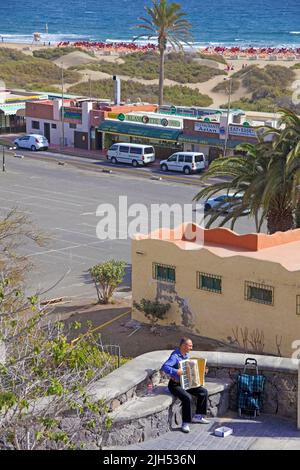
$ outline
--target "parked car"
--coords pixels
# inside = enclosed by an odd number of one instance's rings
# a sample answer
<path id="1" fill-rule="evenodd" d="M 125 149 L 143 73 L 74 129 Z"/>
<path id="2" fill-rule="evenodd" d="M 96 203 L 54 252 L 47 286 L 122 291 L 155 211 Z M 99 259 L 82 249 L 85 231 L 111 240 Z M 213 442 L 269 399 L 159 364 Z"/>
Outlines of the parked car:
<path id="1" fill-rule="evenodd" d="M 206 199 L 204 206 L 204 211 L 207 212 L 209 211 L 214 212 L 218 212 L 226 214 L 227 213 L 233 212 L 236 206 L 235 204 L 242 201 L 243 193 L 236 193 L 230 192 L 227 194 L 222 194 L 212 198 Z M 242 212 L 245 215 L 250 213 L 250 209 L 246 209 Z"/>
<path id="2" fill-rule="evenodd" d="M 160 165 L 161 171 L 169 171 L 167 170 L 183 172 L 185 174 L 189 174 L 193 172 L 201 171 L 205 169 L 207 165 L 206 159 L 203 153 L 195 152 L 178 152 L 173 154 L 167 159 L 161 161 Z"/>
<path id="3" fill-rule="evenodd" d="M 116 143 L 111 146 L 108 150 L 107 155 L 107 159 L 111 161 L 111 163 L 128 163 L 135 167 L 139 165 L 147 165 L 155 160 L 155 151 L 153 147 L 148 145 L 125 143 Z"/>
<path id="4" fill-rule="evenodd" d="M 42 150 L 47 150 L 49 146 L 49 142 L 48 141 L 44 136 L 36 134 L 31 134 L 18 138 L 14 141 L 15 147 L 20 148 L 29 149 L 33 151 Z"/>

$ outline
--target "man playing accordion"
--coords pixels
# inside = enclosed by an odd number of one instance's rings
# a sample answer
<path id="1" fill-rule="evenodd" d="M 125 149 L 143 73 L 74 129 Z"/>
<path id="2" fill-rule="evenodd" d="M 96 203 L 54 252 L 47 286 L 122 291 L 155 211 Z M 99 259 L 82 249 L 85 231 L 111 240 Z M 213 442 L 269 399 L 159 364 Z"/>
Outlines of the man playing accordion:
<path id="1" fill-rule="evenodd" d="M 182 403 L 182 431 L 188 433 L 190 430 L 189 423 L 201 423 L 206 424 L 210 422 L 204 418 L 207 412 L 207 401 L 208 393 L 206 389 L 201 386 L 185 390 L 180 383 L 180 376 L 182 376 L 184 372 L 180 366 L 180 361 L 188 359 L 188 353 L 192 350 L 193 346 L 192 339 L 185 337 L 180 340 L 179 348 L 174 350 L 168 359 L 160 369 L 167 374 L 170 378 L 168 385 L 168 388 L 172 395 L 180 399 Z M 196 414 L 192 418 L 192 396 L 196 396 L 197 398 Z"/>

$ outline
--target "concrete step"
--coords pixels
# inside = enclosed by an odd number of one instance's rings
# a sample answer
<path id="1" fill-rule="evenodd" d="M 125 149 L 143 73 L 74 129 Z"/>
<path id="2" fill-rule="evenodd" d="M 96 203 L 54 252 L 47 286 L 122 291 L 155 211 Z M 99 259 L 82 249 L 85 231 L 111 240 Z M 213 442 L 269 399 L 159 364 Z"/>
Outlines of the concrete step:
<path id="1" fill-rule="evenodd" d="M 112 421 L 112 425 L 108 433 L 104 436 L 103 443 L 104 448 L 119 445 L 128 445 L 144 441 L 151 438 L 154 438 L 181 425 L 181 402 L 170 394 L 166 384 L 160 384 L 153 388 L 152 394 L 133 398 L 129 400 L 109 414 Z M 221 416 L 227 411 L 229 402 L 229 393 L 230 381 L 222 379 L 211 379 L 207 378 L 205 385 L 209 395 L 208 404 L 208 415 L 213 416 Z"/>

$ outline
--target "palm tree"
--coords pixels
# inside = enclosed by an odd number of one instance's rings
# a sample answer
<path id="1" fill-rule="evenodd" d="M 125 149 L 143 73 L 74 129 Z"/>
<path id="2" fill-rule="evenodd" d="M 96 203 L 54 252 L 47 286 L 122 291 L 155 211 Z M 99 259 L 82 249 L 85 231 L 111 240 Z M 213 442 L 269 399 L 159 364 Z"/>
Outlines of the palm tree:
<path id="1" fill-rule="evenodd" d="M 295 225 L 298 229 L 300 226 L 300 188 L 299 184 L 300 164 L 300 118 L 293 112 L 283 107 L 281 110 L 282 115 L 279 124 L 284 129 L 276 130 L 274 144 L 274 150 L 287 154 L 287 170 L 294 182 L 293 195 L 293 202 L 295 209 Z M 270 128 L 267 133 L 275 133 Z"/>
<path id="2" fill-rule="evenodd" d="M 193 39 L 191 33 L 190 34 L 191 24 L 185 18 L 186 14 L 181 9 L 181 5 L 175 2 L 168 4 L 166 0 L 152 0 L 152 7 L 145 6 L 144 8 L 149 17 L 140 17 L 137 19 L 143 22 L 135 27 L 146 30 L 149 34 L 146 36 L 149 38 L 158 37 L 158 47 L 160 56 L 159 75 L 159 105 L 163 104 L 164 71 L 165 54 L 168 42 L 174 50 L 177 48 L 182 51 L 182 43 L 187 44 Z M 146 34 L 143 34 L 134 39 L 137 39 Z"/>
<path id="3" fill-rule="evenodd" d="M 196 200 L 214 195 L 220 191 L 224 191 L 236 193 L 243 193 L 243 197 L 232 202 L 232 210 L 223 217 L 220 226 L 231 220 L 231 228 L 233 228 L 237 219 L 245 214 L 245 210 L 249 210 L 251 215 L 255 218 L 257 231 L 261 230 L 262 222 L 266 220 L 269 234 L 278 231 L 286 231 L 294 228 L 294 221 L 295 209 L 299 204 L 300 162 L 300 119 L 289 110 L 281 109 L 282 115 L 280 123 L 285 125 L 284 129 L 277 129 L 269 128 L 260 136 L 257 145 L 243 144 L 236 148 L 247 154 L 226 158 L 219 158 L 212 163 L 208 171 L 201 180 L 218 177 L 229 177 L 229 180 L 218 182 L 204 188 L 195 196 Z M 219 214 L 208 212 L 205 217 L 209 217 L 208 228 L 218 218 Z M 266 141 L 266 137 L 273 133 L 273 140 Z"/>

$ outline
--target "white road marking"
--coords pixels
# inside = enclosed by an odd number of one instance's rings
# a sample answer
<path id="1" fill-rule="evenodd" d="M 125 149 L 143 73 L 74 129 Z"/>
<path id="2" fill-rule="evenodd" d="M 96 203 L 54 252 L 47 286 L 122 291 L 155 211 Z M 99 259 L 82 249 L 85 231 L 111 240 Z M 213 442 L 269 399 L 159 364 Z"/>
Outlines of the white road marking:
<path id="1" fill-rule="evenodd" d="M 96 237 L 97 239 L 96 234 L 94 235 L 87 234 L 82 232 L 70 230 L 62 228 L 56 228 L 53 230 L 58 230 L 70 233 L 79 234 L 83 236 L 84 236 L 95 239 Z"/>
<path id="2" fill-rule="evenodd" d="M 81 225 L 89 227 L 96 229 L 97 222 L 96 224 L 96 221 L 94 225 L 86 223 L 81 223 L 77 225 Z"/>
<path id="3" fill-rule="evenodd" d="M 30 188 L 31 187 L 15 184 L 14 186 L 26 189 L 35 190 L 35 191 L 44 192 L 48 193 L 53 194 L 61 195 L 65 197 L 67 196 L 73 198 L 78 198 L 81 200 L 85 199 L 87 201 L 92 202 L 96 202 L 95 199 L 90 198 L 69 192 L 53 191 L 42 188 L 36 188 L 38 187 Z"/>
<path id="4" fill-rule="evenodd" d="M 97 242 L 93 242 L 85 244 L 81 244 L 71 245 L 63 248 L 47 250 L 39 252 L 29 253 L 31 254 L 26 255 L 26 257 L 30 257 L 34 256 L 41 255 L 54 252 L 59 252 L 71 249 L 76 249 L 82 247 L 89 247 L 100 243 L 104 243 L 106 241 L 104 240 L 98 240 Z"/>
<path id="5" fill-rule="evenodd" d="M 74 287 L 81 287 L 85 286 L 86 288 L 87 284 L 85 283 L 80 283 L 76 284 L 73 284 L 66 286 L 60 288 L 60 290 L 62 290 Z M 73 296 L 71 297 L 75 297 L 77 296 Z"/>
<path id="6" fill-rule="evenodd" d="M 81 207 L 82 205 L 83 204 L 72 203 L 74 202 L 69 202 L 59 199 L 51 199 L 48 197 L 44 197 L 39 195 L 25 194 L 22 192 L 14 190 L 8 190 L 0 189 L 1 192 L 6 192 L 11 193 L 22 196 L 22 200 L 23 199 L 25 195 L 26 199 L 34 198 L 39 199 L 44 199 L 48 201 L 52 201 L 57 202 L 60 204 L 75 205 L 73 206 Z"/>

